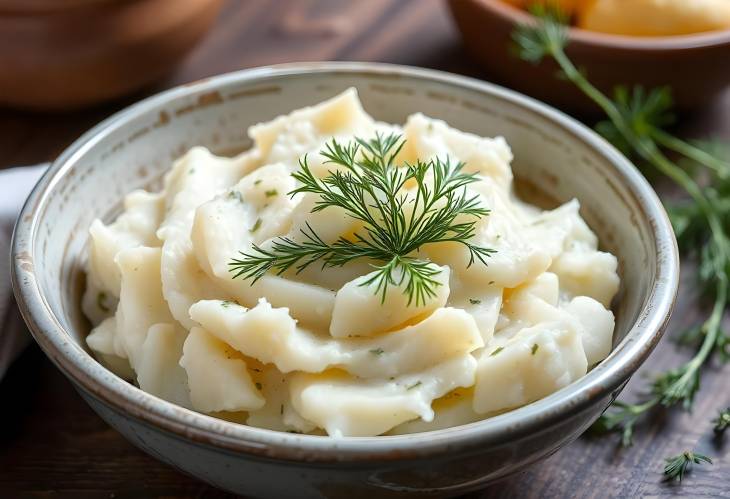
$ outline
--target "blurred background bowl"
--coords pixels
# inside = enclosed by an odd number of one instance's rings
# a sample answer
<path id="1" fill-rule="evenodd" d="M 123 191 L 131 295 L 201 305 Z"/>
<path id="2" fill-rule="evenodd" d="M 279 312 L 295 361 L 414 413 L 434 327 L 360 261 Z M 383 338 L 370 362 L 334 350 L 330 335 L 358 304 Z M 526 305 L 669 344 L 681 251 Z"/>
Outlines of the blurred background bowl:
<path id="1" fill-rule="evenodd" d="M 0 0 L 0 104 L 40 110 L 64 110 L 75 109 L 112 99 L 136 91 L 166 75 L 183 58 L 210 27 L 220 8 L 222 0 Z"/>
<path id="2" fill-rule="evenodd" d="M 587 71 L 591 81 L 605 92 L 610 92 L 618 84 L 640 84 L 649 88 L 670 84 L 678 108 L 682 110 L 698 109 L 712 102 L 730 83 L 730 30 L 678 36 L 654 37 L 636 37 L 599 33 L 570 27 L 567 53 L 577 66 Z M 511 34 L 518 24 L 531 21 L 532 15 L 499 0 L 449 0 L 448 4 L 468 50 L 480 62 L 493 78 L 515 89 L 574 113 L 589 114 L 597 109 L 571 84 L 554 77 L 558 67 L 550 60 L 537 65 L 519 60 L 512 49 Z"/>

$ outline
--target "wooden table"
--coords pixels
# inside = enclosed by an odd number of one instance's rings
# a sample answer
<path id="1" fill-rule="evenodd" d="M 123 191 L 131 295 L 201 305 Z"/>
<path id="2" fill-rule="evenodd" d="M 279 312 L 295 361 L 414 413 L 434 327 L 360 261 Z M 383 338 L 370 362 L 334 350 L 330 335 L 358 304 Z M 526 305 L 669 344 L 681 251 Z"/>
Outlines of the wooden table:
<path id="1" fill-rule="evenodd" d="M 172 497 L 218 498 L 230 496 L 182 474 L 135 449 L 93 413 L 36 346 L 29 348 L 0 385 L 0 498 L 32 497 L 109 498 Z M 215 29 L 160 88 L 231 70 L 282 62 L 318 60 L 352 60 L 381 61 L 437 68 L 489 79 L 468 59 L 445 7 L 441 0 L 295 1 L 232 1 L 223 9 Z M 719 407 L 730 405 L 730 365 L 706 370 L 693 414 L 676 411 L 667 416 L 659 415 L 640 428 L 633 448 L 617 450 L 615 438 L 583 438 L 521 474 L 469 497 L 533 497 L 537 498 L 666 496 L 675 495 L 730 497 L 730 441 L 723 446 L 712 440 L 710 421 Z M 70 141 L 99 120 L 142 96 L 137 96 L 104 107 L 68 114 L 40 114 L 0 109 L 0 167 L 52 160 Z M 679 487 L 662 483 L 663 458 L 686 449 L 695 449 L 716 459 L 715 466 L 699 468 Z M 682 125 L 686 134 L 710 134 L 730 140 L 730 95 L 716 106 L 686 119 Z M 691 272 L 685 271 L 681 296 L 668 337 L 695 321 L 701 315 L 695 301 Z M 642 370 L 644 374 L 671 366 L 692 355 L 689 351 L 679 351 L 667 336 Z M 622 397 L 629 398 L 644 382 L 638 374 Z"/>

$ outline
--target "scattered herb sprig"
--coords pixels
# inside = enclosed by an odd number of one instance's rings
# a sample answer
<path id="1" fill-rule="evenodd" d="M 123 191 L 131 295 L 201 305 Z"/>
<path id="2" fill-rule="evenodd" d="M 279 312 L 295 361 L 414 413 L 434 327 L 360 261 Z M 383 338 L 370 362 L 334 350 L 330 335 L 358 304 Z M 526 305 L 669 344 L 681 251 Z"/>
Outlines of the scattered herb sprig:
<path id="1" fill-rule="evenodd" d="M 631 444 L 635 427 L 640 418 L 655 408 L 679 406 L 690 410 L 700 385 L 701 370 L 715 354 L 723 360 L 730 358 L 730 337 L 722 329 L 722 320 L 727 311 L 730 273 L 730 162 L 706 149 L 679 139 L 664 129 L 672 122 L 672 99 L 669 89 L 662 88 L 646 91 L 638 86 L 631 91 L 623 87 L 617 88 L 613 98 L 608 97 L 591 83 L 584 72 L 576 68 L 564 51 L 568 41 L 562 15 L 549 9 L 537 7 L 532 10 L 537 18 L 534 23 L 519 27 L 513 35 L 520 56 L 525 60 L 536 63 L 547 57 L 552 58 L 560 68 L 560 76 L 571 82 L 603 110 L 608 119 L 597 126 L 597 130 L 627 155 L 639 160 L 639 165 L 664 175 L 682 188 L 690 198 L 687 202 L 667 207 L 680 245 L 685 254 L 696 258 L 699 264 L 698 281 L 714 304 L 708 318 L 685 335 L 685 340 L 696 340 L 699 344 L 695 355 L 687 362 L 656 377 L 643 397 L 634 404 L 616 401 L 597 423 L 596 428 L 621 433 L 623 446 Z M 680 477 L 690 461 L 707 460 L 704 456 L 686 453 L 667 464 L 666 474 Z M 680 161 L 671 160 L 665 151 L 702 167 L 713 187 L 702 187 Z"/>
<path id="2" fill-rule="evenodd" d="M 300 162 L 300 170 L 291 175 L 301 184 L 288 194 L 313 193 L 320 196 L 312 212 L 334 207 L 341 208 L 351 217 L 362 222 L 363 229 L 350 237 L 340 237 L 333 243 L 325 242 L 310 225 L 301 231 L 302 242 L 286 237 L 276 238 L 269 247 L 253 245 L 252 249 L 240 252 L 241 258 L 230 261 L 229 270 L 237 277 L 258 280 L 270 271 L 281 274 L 292 267 L 299 273 L 314 262 L 321 262 L 322 267 L 337 267 L 359 258 L 370 260 L 376 271 L 363 285 L 375 284 L 375 291 L 384 302 L 389 286 L 403 286 L 409 305 L 413 302 L 418 306 L 437 293 L 439 269 L 414 254 L 425 244 L 451 241 L 465 246 L 469 253 L 469 266 L 478 260 L 485 265 L 493 250 L 471 243 L 479 219 L 489 214 L 489 210 L 482 206 L 477 195 L 468 195 L 466 186 L 479 180 L 476 175 L 463 172 L 464 163 L 438 159 L 396 165 L 395 161 L 405 142 L 399 134 L 377 135 L 371 140 L 357 139 L 345 145 L 333 139 L 321 153 L 329 163 L 339 166 L 321 180 L 312 172 L 305 156 Z"/>
<path id="3" fill-rule="evenodd" d="M 726 408 L 726 409 L 719 411 L 717 418 L 712 421 L 714 425 L 714 430 L 715 434 L 719 436 L 725 433 L 725 432 L 730 426 L 730 407 Z"/>
<path id="4" fill-rule="evenodd" d="M 695 464 L 699 465 L 704 463 L 713 464 L 712 460 L 708 457 L 691 451 L 684 451 L 683 453 L 665 460 L 664 474 L 667 481 L 676 481 L 681 482 L 684 476 Z"/>

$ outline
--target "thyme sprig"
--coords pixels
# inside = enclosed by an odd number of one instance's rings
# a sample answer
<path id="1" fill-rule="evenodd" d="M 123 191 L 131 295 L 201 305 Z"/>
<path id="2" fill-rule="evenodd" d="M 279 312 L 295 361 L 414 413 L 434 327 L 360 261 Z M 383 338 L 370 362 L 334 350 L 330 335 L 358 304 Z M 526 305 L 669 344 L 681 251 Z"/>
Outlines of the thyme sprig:
<path id="1" fill-rule="evenodd" d="M 417 306 L 436 295 L 436 288 L 442 284 L 436 278 L 440 270 L 416 253 L 424 244 L 442 242 L 454 242 L 465 246 L 469 253 L 469 267 L 477 260 L 486 265 L 487 258 L 495 251 L 470 242 L 476 233 L 476 221 L 490 213 L 482 204 L 478 195 L 469 195 L 465 187 L 479 180 L 477 175 L 463 172 L 464 163 L 440 158 L 397 165 L 396 158 L 405 143 L 399 134 L 377 135 L 369 140 L 358 138 L 346 144 L 333 139 L 320 151 L 329 163 L 338 166 L 320 180 L 312 171 L 305 156 L 300 162 L 300 170 L 292 174 L 299 184 L 289 195 L 312 193 L 319 196 L 312 213 L 334 207 L 342 209 L 351 217 L 362 222 L 362 230 L 349 237 L 342 236 L 330 243 L 322 239 L 309 224 L 301 231 L 302 241 L 287 237 L 276 238 L 266 247 L 254 245 L 229 263 L 229 270 L 237 277 L 258 280 L 269 272 L 280 274 L 292 268 L 298 273 L 317 261 L 323 268 L 341 266 L 359 258 L 368 259 L 376 270 L 362 285 L 375 285 L 375 291 L 384 302 L 389 286 L 403 286 L 409 305 L 414 301 Z"/>
<path id="2" fill-rule="evenodd" d="M 616 401 L 597 423 L 596 429 L 619 432 L 623 445 L 631 445 L 635 427 L 640 418 L 655 408 L 680 405 L 690 410 L 699 387 L 702 369 L 715 354 L 727 361 L 730 356 L 730 338 L 722 329 L 722 320 L 727 310 L 730 278 L 730 179 L 730 161 L 702 148 L 673 136 L 664 129 L 673 120 L 671 93 L 666 87 L 647 91 L 637 86 L 630 91 L 623 87 L 617 88 L 612 99 L 590 83 L 583 71 L 577 69 L 564 51 L 567 39 L 563 16 L 547 9 L 538 7 L 532 10 L 538 19 L 532 24 L 520 26 L 512 36 L 522 59 L 536 63 L 547 57 L 552 58 L 558 65 L 564 78 L 571 82 L 602 109 L 608 119 L 597 126 L 599 132 L 626 154 L 639 160 L 639 164 L 667 176 L 685 191 L 690 200 L 668 208 L 681 248 L 699 261 L 698 281 L 714 303 L 711 312 L 703 323 L 693 328 L 685 338 L 699 340 L 697 352 L 688 362 L 658 375 L 638 402 L 632 404 Z M 665 151 L 701 166 L 715 188 L 702 187 L 682 164 L 669 158 Z"/>

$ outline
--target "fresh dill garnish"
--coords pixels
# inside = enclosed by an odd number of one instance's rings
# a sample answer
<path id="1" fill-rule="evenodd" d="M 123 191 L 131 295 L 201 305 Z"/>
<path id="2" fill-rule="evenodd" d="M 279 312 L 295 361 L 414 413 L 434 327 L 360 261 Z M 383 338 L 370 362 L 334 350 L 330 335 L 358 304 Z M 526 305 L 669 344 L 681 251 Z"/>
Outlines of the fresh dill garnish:
<path id="1" fill-rule="evenodd" d="M 314 262 L 320 262 L 323 267 L 338 267 L 360 258 L 370 260 L 376 271 L 362 286 L 373 285 L 384 302 L 389 286 L 403 286 L 409 305 L 413 302 L 418 306 L 437 294 L 435 289 L 442 284 L 435 278 L 441 271 L 429 261 L 413 255 L 425 244 L 441 242 L 456 242 L 469 250 L 469 266 L 477 260 L 484 264 L 493 251 L 470 242 L 476 232 L 476 222 L 490 211 L 481 205 L 478 195 L 468 196 L 466 186 L 479 180 L 476 175 L 462 172 L 464 163 L 439 158 L 395 165 L 396 157 L 405 143 L 399 134 L 377 135 L 371 140 L 357 139 L 345 145 L 332 138 L 321 152 L 328 162 L 339 166 L 321 180 L 310 170 L 306 156 L 300 161 L 300 170 L 291 174 L 301 185 L 287 194 L 312 193 L 320 196 L 312 212 L 337 207 L 363 223 L 363 230 L 349 237 L 342 237 L 331 243 L 325 242 L 310 225 L 301 230 L 303 242 L 284 237 L 276 238 L 266 248 L 255 245 L 228 264 L 233 275 L 255 281 L 271 271 L 279 275 L 292 267 L 299 273 Z"/>
<path id="2" fill-rule="evenodd" d="M 714 425 L 714 432 L 718 435 L 722 435 L 730 426 L 730 407 L 726 408 L 726 409 L 719 411 L 717 418 L 712 421 Z"/>
<path id="3" fill-rule="evenodd" d="M 409 391 L 421 385 L 422 383 L 421 381 L 417 381 L 417 382 L 407 387 L 406 389 Z"/>
<path id="4" fill-rule="evenodd" d="M 374 355 L 379 356 L 383 354 L 384 352 L 384 350 L 382 348 L 378 347 L 379 348 L 369 350 L 370 353 Z"/>
<path id="5" fill-rule="evenodd" d="M 699 264 L 698 280 L 705 293 L 713 302 L 712 310 L 705 321 L 685 335 L 685 341 L 694 339 L 699 344 L 696 353 L 688 362 L 662 373 L 655 378 L 646 394 L 635 405 L 617 401 L 604 413 L 596 424 L 595 429 L 621 433 L 623 445 L 630 445 L 637 421 L 653 409 L 680 405 L 689 411 L 699 387 L 702 368 L 709 363 L 714 353 L 724 360 L 730 359 L 730 336 L 722 331 L 722 320 L 727 311 L 730 277 L 730 162 L 707 148 L 684 141 L 668 133 L 665 128 L 672 120 L 672 98 L 668 87 L 647 91 L 640 87 L 632 89 L 618 88 L 613 98 L 604 94 L 589 81 L 585 73 L 577 69 L 564 51 L 567 39 L 563 16 L 543 7 L 537 7 L 532 10 L 537 17 L 535 24 L 521 25 L 513 35 L 519 54 L 523 59 L 536 63 L 547 57 L 552 58 L 560 68 L 563 77 L 574 84 L 604 112 L 608 119 L 597 126 L 598 131 L 627 155 L 638 160 L 639 167 L 665 175 L 683 189 L 689 198 L 687 202 L 667 207 L 679 244 L 685 255 L 696 258 Z M 682 461 L 672 461 L 671 472 L 675 477 Z M 700 184 L 695 178 L 709 178 L 708 187 Z M 691 174 L 702 167 L 701 176 Z M 685 167 L 688 161 L 696 166 L 691 169 Z M 671 159 L 664 151 L 669 151 L 676 160 Z"/>
<path id="6" fill-rule="evenodd" d="M 490 353 L 490 358 L 491 356 L 495 356 L 498 354 L 505 349 L 503 348 L 505 347 L 500 346 Z"/>
<path id="7" fill-rule="evenodd" d="M 539 345 L 536 343 L 532 345 L 531 350 L 531 355 L 533 355 L 534 356 L 537 352 L 539 348 Z"/>
<path id="8" fill-rule="evenodd" d="M 271 197 L 276 196 L 278 195 L 278 191 L 276 189 L 272 189 L 264 192 L 264 193 L 266 197 Z"/>
<path id="9" fill-rule="evenodd" d="M 674 480 L 681 482 L 685 474 L 691 469 L 694 464 L 700 464 L 705 463 L 712 464 L 712 460 L 708 457 L 700 454 L 689 451 L 684 451 L 683 453 L 665 460 L 666 463 L 663 472 L 665 476 L 665 479 L 669 481 Z"/>
<path id="10" fill-rule="evenodd" d="M 110 310 L 109 306 L 106 303 L 107 297 L 106 293 L 102 291 L 97 294 L 97 301 L 96 299 L 97 306 L 101 311 L 105 312 L 109 312 Z"/>
<path id="11" fill-rule="evenodd" d="M 262 223 L 262 219 L 260 218 L 258 218 L 253 226 L 249 231 L 251 233 L 253 233 L 257 231 L 260 227 Z"/>
<path id="12" fill-rule="evenodd" d="M 470 298 L 469 301 L 472 305 L 476 305 L 481 304 L 481 300 L 477 299 Z"/>

